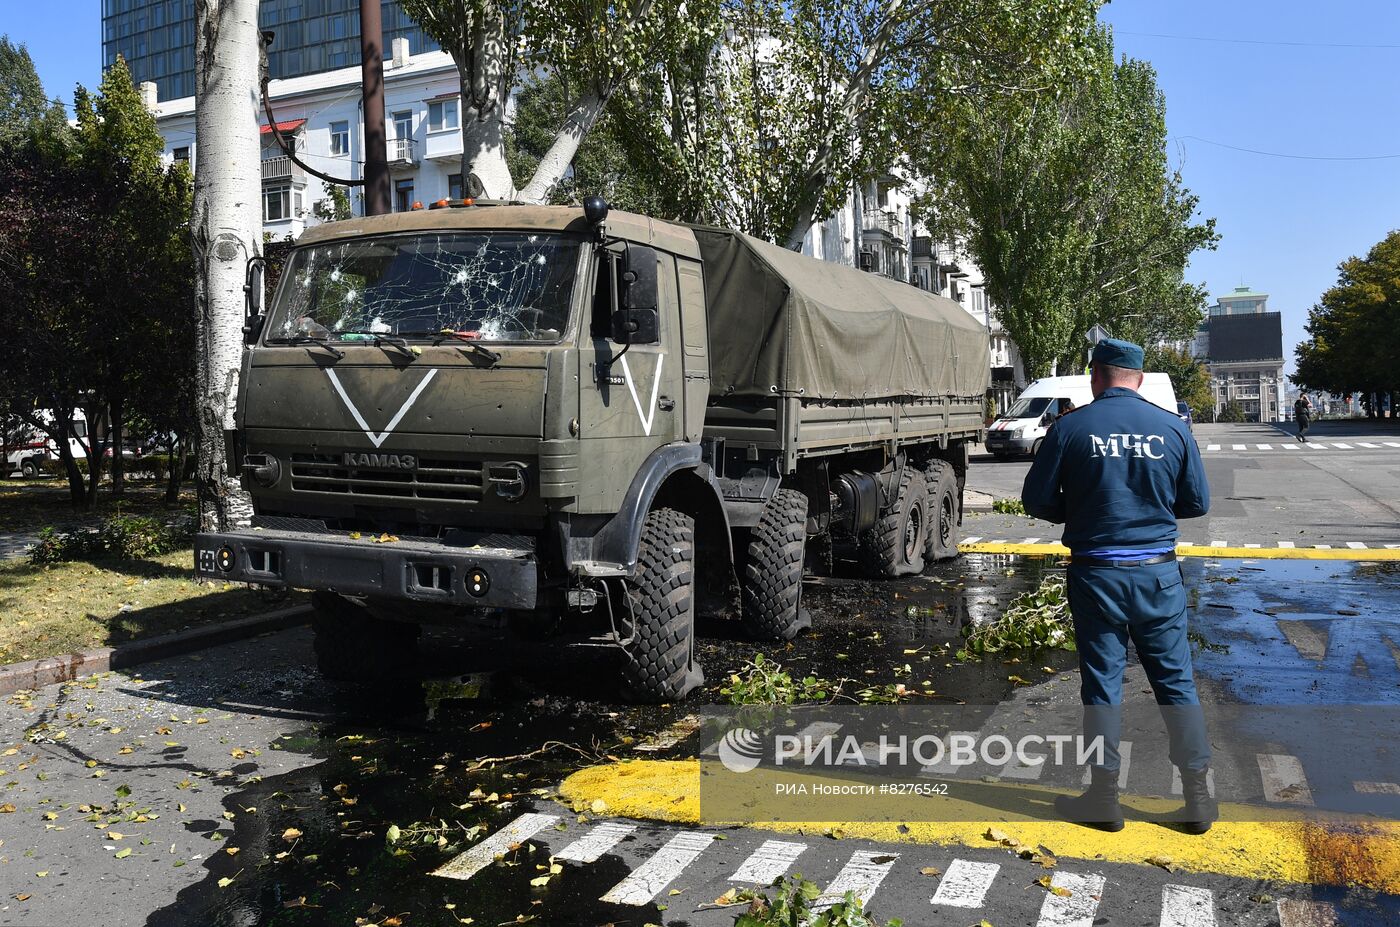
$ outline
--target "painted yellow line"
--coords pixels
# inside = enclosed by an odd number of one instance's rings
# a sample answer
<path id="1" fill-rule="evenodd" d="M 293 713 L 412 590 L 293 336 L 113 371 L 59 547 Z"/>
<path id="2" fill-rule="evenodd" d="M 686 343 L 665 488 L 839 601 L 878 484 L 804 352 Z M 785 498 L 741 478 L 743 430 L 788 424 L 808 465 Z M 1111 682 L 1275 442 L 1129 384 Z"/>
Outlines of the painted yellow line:
<path id="1" fill-rule="evenodd" d="M 759 829 L 821 837 L 839 836 L 896 843 L 994 848 L 999 845 L 984 836 L 991 827 L 1028 846 L 1044 846 L 1060 857 L 1145 865 L 1149 859 L 1165 857 L 1184 869 L 1255 879 L 1269 879 L 1317 885 L 1362 885 L 1386 892 L 1400 892 L 1400 824 L 1287 820 L 1218 822 L 1206 835 L 1189 835 L 1157 823 L 1129 820 L 1121 833 L 1111 834 L 1068 823 L 1039 821 L 911 822 L 765 822 L 748 825 Z M 574 772 L 560 786 L 560 796 L 578 811 L 594 807 L 598 813 L 692 825 L 700 823 L 700 760 L 642 760 L 599 765 Z M 1149 813 L 1179 806 L 1179 801 L 1126 797 L 1126 806 Z M 1040 788 L 1042 798 L 1056 794 L 1054 790 Z"/>
<path id="2" fill-rule="evenodd" d="M 1400 561 L 1400 549 L 1369 548 L 1363 549 L 1267 548 L 1222 547 L 1194 545 L 1178 546 L 1177 554 L 1181 557 L 1312 560 L 1379 561 Z M 961 552 L 968 553 L 1068 556 L 1069 550 L 1059 543 L 996 543 L 978 542 L 958 546 Z"/>

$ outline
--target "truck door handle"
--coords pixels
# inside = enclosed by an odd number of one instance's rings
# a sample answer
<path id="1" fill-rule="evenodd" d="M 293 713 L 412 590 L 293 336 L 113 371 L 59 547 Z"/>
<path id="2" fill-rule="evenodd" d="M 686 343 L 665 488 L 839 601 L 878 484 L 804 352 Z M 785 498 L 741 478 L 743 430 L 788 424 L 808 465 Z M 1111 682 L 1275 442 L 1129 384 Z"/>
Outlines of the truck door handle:
<path id="1" fill-rule="evenodd" d="M 675 405 L 675 401 L 671 398 L 663 395 L 658 397 L 658 408 L 665 411 L 670 411 L 674 409 Z"/>

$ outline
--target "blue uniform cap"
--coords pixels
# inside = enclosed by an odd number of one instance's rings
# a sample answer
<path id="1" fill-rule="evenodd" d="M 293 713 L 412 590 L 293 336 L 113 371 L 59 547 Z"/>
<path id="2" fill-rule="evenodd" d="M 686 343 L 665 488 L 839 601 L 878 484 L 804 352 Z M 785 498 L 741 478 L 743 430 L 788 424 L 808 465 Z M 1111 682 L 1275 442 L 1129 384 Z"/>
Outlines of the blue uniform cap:
<path id="1" fill-rule="evenodd" d="M 1126 341 L 1112 338 L 1102 340 L 1095 345 L 1091 357 L 1092 363 L 1111 365 L 1129 369 L 1142 370 L 1144 362 L 1144 352 L 1142 346 Z"/>

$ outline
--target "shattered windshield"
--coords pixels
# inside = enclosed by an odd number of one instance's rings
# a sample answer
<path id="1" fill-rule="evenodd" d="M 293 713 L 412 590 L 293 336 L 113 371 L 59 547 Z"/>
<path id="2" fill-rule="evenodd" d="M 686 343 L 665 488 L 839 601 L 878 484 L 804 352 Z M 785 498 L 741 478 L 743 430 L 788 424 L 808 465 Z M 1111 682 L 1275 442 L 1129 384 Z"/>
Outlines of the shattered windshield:
<path id="1" fill-rule="evenodd" d="M 436 337 L 443 334 L 492 341 L 558 341 L 567 323 L 580 242 L 560 235 L 474 232 L 356 239 L 296 249 L 288 262 L 269 334 L 269 341 L 309 338 L 351 341 L 374 337 Z"/>

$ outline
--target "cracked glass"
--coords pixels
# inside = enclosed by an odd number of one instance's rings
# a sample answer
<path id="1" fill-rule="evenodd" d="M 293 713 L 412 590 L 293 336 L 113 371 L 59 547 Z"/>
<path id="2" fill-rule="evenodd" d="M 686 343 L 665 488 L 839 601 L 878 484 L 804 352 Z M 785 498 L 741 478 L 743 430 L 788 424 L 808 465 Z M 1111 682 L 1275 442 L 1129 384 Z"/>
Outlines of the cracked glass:
<path id="1" fill-rule="evenodd" d="M 567 325 L 580 247 L 579 240 L 558 235 L 492 232 L 363 238 L 298 248 L 288 261 L 272 318 L 269 341 L 309 338 L 356 342 L 377 335 L 401 338 L 432 338 L 444 335 L 488 341 L 558 341 Z"/>

